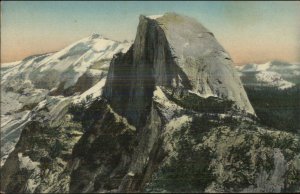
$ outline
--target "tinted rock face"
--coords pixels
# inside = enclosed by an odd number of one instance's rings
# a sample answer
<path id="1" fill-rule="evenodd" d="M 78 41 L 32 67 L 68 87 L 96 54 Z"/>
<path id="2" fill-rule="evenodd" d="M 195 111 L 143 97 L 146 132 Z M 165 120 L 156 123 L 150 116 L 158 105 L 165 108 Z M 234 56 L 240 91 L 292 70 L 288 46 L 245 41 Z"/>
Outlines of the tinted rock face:
<path id="1" fill-rule="evenodd" d="M 141 16 L 135 41 L 132 47 L 126 54 L 117 56 L 112 63 L 109 72 L 104 95 L 109 99 L 110 103 L 115 110 L 122 115 L 128 117 L 129 121 L 138 126 L 144 125 L 147 114 L 150 110 L 151 102 L 155 85 L 163 85 L 170 86 L 173 79 L 178 80 L 180 74 L 186 82 L 185 85 L 188 89 L 190 86 L 188 80 L 180 69 L 175 65 L 164 33 L 160 27 L 153 21 Z"/>
<path id="2" fill-rule="evenodd" d="M 250 103 L 237 74 L 232 66 L 233 63 L 229 56 L 210 32 L 194 19 L 172 13 L 168 13 L 153 20 L 151 17 L 140 16 L 140 21 L 137 32 L 136 38 L 132 47 L 126 54 L 116 56 L 111 65 L 109 72 L 104 95 L 109 101 L 114 109 L 120 114 L 126 116 L 135 126 L 141 126 L 145 123 L 146 115 L 150 112 L 151 100 L 155 86 L 165 86 L 173 88 L 177 92 L 183 92 L 191 91 L 203 97 L 214 96 L 234 101 L 238 109 L 254 114 L 254 111 Z"/>
<path id="3" fill-rule="evenodd" d="M 192 114 L 188 108 L 184 110 L 174 102 L 170 103 L 169 98 L 186 98 L 185 102 L 177 100 L 182 105 L 190 104 L 192 108 L 195 101 L 198 106 L 201 98 L 206 105 L 212 103 L 212 109 L 216 99 L 233 102 L 235 107 L 239 111 L 245 111 L 254 115 L 254 112 L 240 81 L 232 66 L 232 61 L 210 32 L 193 19 L 171 13 L 158 17 L 150 17 L 140 16 L 140 21 L 134 43 L 127 53 L 115 55 L 110 67 L 104 91 L 104 96 L 114 111 L 128 119 L 129 123 L 137 127 L 139 142 L 132 157 L 128 173 L 123 179 L 119 187 L 119 191 L 138 191 L 142 190 L 162 161 L 169 153 L 166 147 L 162 146 L 165 137 L 161 137 L 168 125 L 175 119 L 181 120 L 184 114 L 190 114 L 192 119 Z M 169 100 L 165 95 L 168 90 Z M 197 110 L 205 109 L 201 106 Z M 160 87 L 167 90 L 162 91 Z"/>
<path id="4" fill-rule="evenodd" d="M 71 97 L 51 96 L 38 105 L 30 122 L 24 124 L 25 128 L 17 145 L 1 169 L 1 190 L 10 193 L 24 192 L 29 193 L 39 193 L 54 192 L 58 193 L 129 192 L 295 192 L 299 192 L 300 158 L 300 149 L 299 135 L 274 130 L 258 123 L 253 110 L 242 87 L 231 66 L 232 62 L 210 32 L 194 20 L 190 18 L 171 13 L 163 16 L 141 17 L 135 42 L 126 53 L 116 54 L 111 62 L 104 90 L 104 96 L 100 96 L 106 74 L 99 74 L 100 82 L 80 95 Z M 72 90 L 79 91 L 88 89 L 80 86 L 81 81 L 85 83 L 85 77 L 81 77 Z M 103 70 L 103 60 L 92 66 Z M 88 96 L 95 93 L 97 98 Z"/>
<path id="5" fill-rule="evenodd" d="M 173 56 L 176 56 L 175 61 L 176 63 L 188 77 L 192 86 L 192 91 L 193 91 L 202 95 L 207 96 L 211 95 L 235 101 L 236 104 L 240 109 L 253 114 L 254 112 L 237 74 L 233 68 L 233 62 L 222 46 L 218 43 L 213 34 L 195 20 L 185 16 L 181 16 L 174 13 L 168 13 L 161 17 L 157 18 L 156 20 L 158 24 L 163 30 L 169 43 Z"/>

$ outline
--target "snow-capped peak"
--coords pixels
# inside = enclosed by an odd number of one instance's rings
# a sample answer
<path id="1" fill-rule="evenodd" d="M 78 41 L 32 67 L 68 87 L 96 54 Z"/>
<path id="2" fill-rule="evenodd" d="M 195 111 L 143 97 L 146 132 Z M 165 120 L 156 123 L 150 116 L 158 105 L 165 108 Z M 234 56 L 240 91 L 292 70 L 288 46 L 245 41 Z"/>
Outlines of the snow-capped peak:
<path id="1" fill-rule="evenodd" d="M 266 83 L 271 86 L 278 87 L 280 89 L 284 89 L 289 88 L 294 86 L 296 84 L 294 84 L 283 79 L 281 75 L 279 73 L 268 71 L 260 71 L 256 76 L 256 78 L 258 81 Z"/>
<path id="2" fill-rule="evenodd" d="M 299 80 L 300 70 L 300 65 L 297 65 L 297 63 L 290 63 L 278 61 L 272 61 L 262 64 L 247 64 L 242 66 L 238 66 L 237 68 L 240 73 L 244 78 L 245 82 L 247 82 L 247 80 L 252 80 L 253 78 L 260 83 L 262 83 L 267 84 L 267 85 L 272 87 L 276 87 L 280 89 L 284 89 L 289 88 L 295 86 L 295 83 L 293 83 L 293 80 Z M 243 83 L 246 84 L 250 84 L 248 83 Z"/>
<path id="3" fill-rule="evenodd" d="M 98 61 L 104 61 L 113 57 L 113 55 L 119 52 L 126 52 L 131 44 L 112 40 L 105 38 L 101 35 L 95 33 L 90 36 L 82 39 L 68 46 L 61 50 L 54 53 L 50 53 L 46 55 L 40 55 L 34 56 L 22 61 L 17 63 L 13 63 L 12 67 L 9 71 L 1 68 L 2 72 L 1 73 L 4 79 L 0 82 L 4 82 L 6 78 L 13 77 L 19 74 L 26 75 L 25 77 L 31 77 L 31 79 L 40 79 L 44 76 L 48 76 L 50 71 L 52 75 L 53 74 L 58 74 L 52 76 L 59 76 L 54 80 L 49 80 L 49 82 L 53 82 L 50 87 L 52 87 L 62 81 L 66 82 L 66 87 L 73 85 L 81 75 L 87 71 L 91 65 Z M 30 74 L 38 74 L 38 76 L 30 76 Z M 107 66 L 109 64 L 102 64 Z M 46 87 L 49 88 L 48 83 Z M 16 66 L 18 68 L 12 68 Z"/>
<path id="4" fill-rule="evenodd" d="M 59 115 L 62 108 L 67 104 L 72 102 L 77 103 L 91 95 L 93 99 L 100 96 L 102 92 L 102 87 L 104 86 L 107 72 L 110 62 L 114 55 L 119 52 L 126 52 L 131 44 L 129 43 L 116 41 L 105 38 L 101 35 L 95 33 L 72 44 L 57 52 L 31 56 L 21 61 L 11 63 L 1 64 L 1 122 L 1 149 L 1 156 L 0 167 L 14 148 L 14 147 L 24 126 L 34 117 L 35 113 L 44 107 L 53 106 L 51 112 L 52 116 L 46 118 L 57 118 L 53 115 Z M 23 111 L 22 107 L 38 103 L 37 110 L 27 110 Z M 69 89 L 74 93 L 67 94 L 71 96 L 61 96 Z M 72 88 L 76 88 L 79 84 L 79 91 L 73 91 Z"/>

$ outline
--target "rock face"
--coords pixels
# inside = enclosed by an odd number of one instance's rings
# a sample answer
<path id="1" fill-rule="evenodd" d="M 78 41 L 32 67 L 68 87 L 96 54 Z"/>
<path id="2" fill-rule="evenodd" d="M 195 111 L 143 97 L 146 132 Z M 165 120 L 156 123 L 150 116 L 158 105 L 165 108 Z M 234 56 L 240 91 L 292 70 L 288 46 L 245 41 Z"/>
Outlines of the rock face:
<path id="1" fill-rule="evenodd" d="M 232 61 L 215 39 L 211 33 L 193 19 L 172 13 L 168 13 L 162 16 L 141 16 L 135 41 L 126 53 L 117 53 L 111 61 L 107 76 L 100 74 L 101 80 L 89 89 L 85 88 L 88 75 L 82 77 L 67 92 L 62 85 L 53 94 L 61 93 L 67 96 L 48 96 L 33 109 L 29 110 L 31 118 L 24 125 L 19 141 L 1 169 L 1 191 L 8 193 L 41 193 L 45 192 L 58 193 L 130 192 L 291 192 L 300 191 L 299 179 L 300 171 L 300 146 L 299 135 L 276 130 L 261 125 L 258 121 L 236 74 L 232 67 Z M 81 95 L 68 96 L 68 94 L 80 90 L 86 90 Z M 100 61 L 90 67 L 103 67 Z M 89 80 L 91 86 L 97 81 Z"/>
<path id="2" fill-rule="evenodd" d="M 268 171 L 266 177 L 275 176 L 279 187 L 264 188 L 261 183 L 256 183 L 265 171 L 259 171 L 259 168 L 265 169 L 267 167 L 256 163 L 260 160 L 264 160 L 264 165 L 268 163 L 264 158 L 265 151 L 258 150 L 250 145 L 258 139 L 257 146 L 265 133 L 269 140 L 273 138 L 272 133 L 265 128 L 252 133 L 246 130 L 259 130 L 259 124 L 245 113 L 255 114 L 237 74 L 233 68 L 233 64 L 229 56 L 217 42 L 212 33 L 206 29 L 193 19 L 172 13 L 168 13 L 159 17 L 150 17 L 140 16 L 140 21 L 134 43 L 127 53 L 116 55 L 111 64 L 104 91 L 104 96 L 115 112 L 127 118 L 137 129 L 138 143 L 132 156 L 130 164 L 127 168 L 127 175 L 123 178 L 117 191 L 124 192 L 137 191 L 170 192 L 187 191 L 194 192 L 213 191 L 217 192 L 242 191 L 241 187 L 247 191 L 278 191 L 284 188 L 282 180 L 288 180 L 282 175 L 272 175 L 273 171 Z M 276 150 L 268 143 L 262 150 L 272 150 L 274 157 L 270 154 L 270 165 L 275 165 L 275 153 L 281 155 L 285 150 Z M 228 150 L 222 150 L 223 143 L 216 136 L 224 138 L 224 142 L 235 142 L 230 137 L 240 136 L 241 140 L 228 146 Z M 242 165 L 245 161 L 237 156 L 245 152 L 240 150 L 238 146 L 245 146 L 247 157 L 254 158 L 252 162 Z M 222 156 L 226 153 L 230 154 L 226 158 L 237 158 L 227 162 Z M 294 187 L 297 178 L 290 178 L 290 186 Z M 295 149 L 293 158 L 290 162 L 298 161 Z M 287 167 L 283 158 L 284 164 L 281 170 L 285 171 Z M 293 137 L 282 133 L 283 136 L 289 139 Z M 250 165 L 252 169 L 251 173 L 246 170 Z M 228 171 L 224 170 L 226 163 L 228 163 Z M 237 131 L 231 134 L 222 131 Z M 240 175 L 236 174 L 239 170 L 244 172 Z M 270 178 L 265 178 L 264 184 L 268 182 Z M 298 145 L 300 141 L 296 140 L 294 146 Z"/>
<path id="3" fill-rule="evenodd" d="M 150 103 L 155 86 L 166 86 L 173 89 L 177 92 L 192 92 L 204 97 L 210 96 L 214 96 L 234 101 L 235 105 L 241 110 L 254 114 L 254 111 L 249 101 L 237 74 L 233 67 L 233 63 L 229 56 L 215 38 L 213 34 L 192 18 L 178 15 L 174 13 L 168 13 L 155 19 L 151 19 L 151 17 L 140 16 L 140 20 L 135 41 L 129 51 L 123 55 L 116 56 L 111 65 L 106 85 L 105 96 L 109 101 L 114 109 L 121 114 L 126 116 L 133 123 L 138 126 L 143 125 L 145 121 L 145 116 L 149 113 Z"/>

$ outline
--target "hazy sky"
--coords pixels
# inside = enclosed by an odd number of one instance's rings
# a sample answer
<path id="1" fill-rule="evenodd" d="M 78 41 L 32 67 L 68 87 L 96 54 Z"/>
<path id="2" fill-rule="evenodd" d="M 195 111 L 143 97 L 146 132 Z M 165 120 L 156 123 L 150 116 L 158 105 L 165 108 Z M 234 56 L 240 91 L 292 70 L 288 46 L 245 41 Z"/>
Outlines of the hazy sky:
<path id="1" fill-rule="evenodd" d="M 230 54 L 237 64 L 256 62 L 263 62 L 275 59 L 283 60 L 291 62 L 300 61 L 300 2 L 232 2 L 228 1 L 224 2 L 170 2 L 161 2 L 157 1 L 149 2 L 140 2 L 136 1 L 128 2 L 83 2 L 78 1 L 74 2 L 68 1 L 57 2 L 51 1 L 44 2 L 40 1 L 30 2 L 1 2 L 1 62 L 6 62 L 20 60 L 29 55 L 42 53 L 59 50 L 71 43 L 82 38 L 90 35 L 94 32 L 102 34 L 107 37 L 117 40 L 130 40 L 134 39 L 138 22 L 139 15 L 162 14 L 166 12 L 175 12 L 196 18 L 200 22 L 215 34 L 215 36 Z"/>

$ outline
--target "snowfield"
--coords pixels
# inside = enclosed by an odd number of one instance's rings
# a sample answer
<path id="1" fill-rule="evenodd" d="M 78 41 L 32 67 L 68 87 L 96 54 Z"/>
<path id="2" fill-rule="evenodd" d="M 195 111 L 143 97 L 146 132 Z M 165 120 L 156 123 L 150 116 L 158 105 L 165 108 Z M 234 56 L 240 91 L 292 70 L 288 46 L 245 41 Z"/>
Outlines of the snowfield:
<path id="1" fill-rule="evenodd" d="M 127 42 L 121 42 L 108 39 L 98 34 L 93 34 L 90 36 L 82 39 L 72 44 L 57 52 L 38 55 L 28 57 L 21 61 L 1 64 L 1 159 L 1 167 L 8 156 L 13 150 L 25 125 L 30 121 L 37 119 L 37 115 L 41 114 L 44 109 L 49 109 L 50 113 L 43 119 L 54 120 L 62 116 L 61 111 L 65 109 L 69 104 L 81 102 L 88 96 L 92 96 L 91 100 L 100 96 L 106 80 L 106 76 L 112 57 L 119 52 L 126 52 L 131 44 Z M 63 96 L 59 93 L 51 96 L 49 92 L 54 92 L 61 88 L 61 92 L 77 85 L 88 85 L 84 83 L 77 84 L 80 79 L 88 81 L 82 77 L 86 76 L 91 80 L 95 80 L 91 86 L 70 96 Z"/>
<path id="2" fill-rule="evenodd" d="M 289 63 L 277 61 L 272 61 L 262 64 L 248 64 L 241 66 L 236 66 L 236 68 L 239 72 L 240 76 L 241 76 L 245 78 L 244 80 L 246 80 L 244 84 L 250 84 L 246 81 L 248 80 L 252 80 L 251 77 L 252 77 L 259 83 L 255 83 L 260 85 L 261 83 L 266 86 L 275 87 L 276 87 L 281 90 L 293 87 L 300 81 L 300 64 L 298 63 Z"/>
<path id="3" fill-rule="evenodd" d="M 294 86 L 296 85 L 283 79 L 279 73 L 274 72 L 270 72 L 262 71 L 263 72 L 259 72 L 256 76 L 257 80 L 263 82 L 267 83 L 271 86 L 278 87 L 280 89 L 284 89 L 289 88 Z"/>

